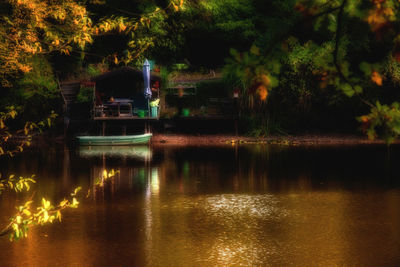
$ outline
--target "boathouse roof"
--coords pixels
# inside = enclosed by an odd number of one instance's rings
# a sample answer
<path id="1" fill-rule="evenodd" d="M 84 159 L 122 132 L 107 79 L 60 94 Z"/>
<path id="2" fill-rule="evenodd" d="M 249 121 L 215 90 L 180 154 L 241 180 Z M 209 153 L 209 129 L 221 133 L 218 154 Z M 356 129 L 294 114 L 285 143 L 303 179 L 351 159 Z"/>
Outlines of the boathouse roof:
<path id="1" fill-rule="evenodd" d="M 131 67 L 126 66 L 119 68 L 118 68 L 96 76 L 90 79 L 96 83 L 101 82 L 105 82 L 109 80 L 133 80 L 138 81 L 136 80 L 142 81 L 143 79 L 143 72 L 140 70 L 135 69 Z M 161 79 L 158 75 L 154 75 L 153 72 L 150 77 L 151 77 L 151 81 L 161 81 Z"/>
<path id="2" fill-rule="evenodd" d="M 143 94 L 143 75 L 142 71 L 135 69 L 131 67 L 123 67 L 116 69 L 94 77 L 90 80 L 96 83 L 96 90 L 100 92 L 105 96 L 124 97 L 131 98 L 138 95 Z M 151 74 L 151 82 L 160 81 L 161 79 L 159 76 Z"/>

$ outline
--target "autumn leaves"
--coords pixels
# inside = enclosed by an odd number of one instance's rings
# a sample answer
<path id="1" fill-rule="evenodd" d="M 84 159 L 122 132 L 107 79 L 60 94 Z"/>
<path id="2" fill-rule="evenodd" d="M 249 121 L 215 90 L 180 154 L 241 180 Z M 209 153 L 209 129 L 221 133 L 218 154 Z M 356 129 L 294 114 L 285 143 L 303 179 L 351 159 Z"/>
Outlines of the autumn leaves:
<path id="1" fill-rule="evenodd" d="M 18 74 L 19 72 L 26 73 L 32 70 L 31 57 L 40 54 L 48 54 L 55 51 L 68 55 L 75 51 L 81 53 L 88 45 L 93 43 L 95 36 L 107 34 L 124 34 L 130 37 L 127 45 L 128 49 L 126 55 L 102 55 L 105 57 L 112 57 L 116 65 L 122 62 L 126 64 L 136 59 L 152 45 L 154 41 L 151 36 L 136 36 L 139 30 L 151 27 L 151 22 L 166 16 L 166 11 L 156 7 L 152 12 L 134 16 L 114 16 L 102 18 L 94 23 L 84 3 L 71 0 L 45 1 L 37 0 L 6 0 L 4 4 L 8 7 L 0 9 L 0 63 L 0 80 L 3 86 L 10 86 L 9 77 Z M 175 0 L 170 2 L 169 9 L 178 11 L 184 8 L 184 0 Z M 104 4 L 102 1 L 96 4 Z"/>

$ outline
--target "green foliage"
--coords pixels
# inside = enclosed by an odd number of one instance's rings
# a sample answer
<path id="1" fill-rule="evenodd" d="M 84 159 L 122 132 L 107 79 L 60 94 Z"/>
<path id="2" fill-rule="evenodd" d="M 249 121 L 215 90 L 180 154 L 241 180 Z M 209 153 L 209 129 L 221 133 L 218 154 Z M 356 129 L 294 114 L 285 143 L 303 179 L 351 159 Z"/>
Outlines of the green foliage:
<path id="1" fill-rule="evenodd" d="M 250 136 L 259 137 L 264 137 L 268 136 L 272 134 L 286 134 L 282 127 L 282 120 L 278 118 L 272 114 L 268 114 L 266 118 L 261 116 L 258 114 L 252 114 L 250 115 L 246 115 L 242 116 L 240 124 L 243 128 L 247 130 L 246 134 Z"/>
<path id="2" fill-rule="evenodd" d="M 109 47 L 110 51 L 107 55 L 103 55 L 104 59 L 108 59 L 112 65 L 121 65 L 119 64 L 138 66 L 149 53 L 157 53 L 157 50 L 166 48 L 176 50 L 176 46 L 175 42 L 179 42 L 179 35 L 175 40 L 171 39 L 170 25 L 167 20 L 169 16 L 177 12 L 181 12 L 185 7 L 184 1 L 180 1 L 170 0 L 168 6 L 164 8 L 159 7 L 152 1 L 146 1 L 140 4 L 140 11 L 135 13 L 129 11 L 115 12 L 115 9 L 104 9 L 102 10 L 106 15 L 100 18 L 93 27 L 93 36 L 95 36 L 95 46 L 97 41 L 101 42 L 106 34 L 111 37 L 120 35 L 125 45 L 121 47 L 120 44 L 115 43 L 115 46 L 119 48 Z"/>
<path id="3" fill-rule="evenodd" d="M 254 28 L 255 27 L 254 23 L 251 18 L 251 15 L 254 14 L 254 7 L 249 0 L 242 1 L 228 0 L 215 0 L 213 1 L 202 1 L 200 5 L 204 9 L 203 12 L 212 16 L 215 21 L 214 26 L 217 30 L 226 34 L 238 32 L 242 33 L 245 38 L 254 38 L 256 32 Z"/>
<path id="4" fill-rule="evenodd" d="M 223 70 L 224 76 L 224 80 L 234 88 L 240 89 L 241 93 L 241 103 L 242 107 L 246 107 L 252 109 L 256 106 L 261 107 L 265 101 L 268 95 L 268 92 L 279 84 L 276 76 L 280 74 L 281 63 L 277 60 L 272 60 L 268 61 L 260 55 L 260 50 L 257 46 L 252 46 L 249 52 L 240 53 L 232 48 L 231 51 L 231 57 L 227 59 L 227 63 Z"/>
<path id="5" fill-rule="evenodd" d="M 163 67 L 160 68 L 161 85 L 161 93 L 164 93 L 169 82 L 169 77 L 170 73 L 168 69 L 169 68 Z"/>
<path id="6" fill-rule="evenodd" d="M 89 64 L 87 68 L 87 74 L 91 77 L 92 77 L 102 74 L 101 64 L 99 67 L 99 65 Z"/>
<path id="7" fill-rule="evenodd" d="M 93 97 L 94 91 L 93 87 L 81 87 L 77 96 L 77 102 L 80 103 L 92 103 L 93 101 Z"/>
<path id="8" fill-rule="evenodd" d="M 36 56 L 32 57 L 30 65 L 32 66 L 32 71 L 23 74 L 22 78 L 18 80 L 17 84 L 20 94 L 25 101 L 35 95 L 43 96 L 44 98 L 49 99 L 55 98 L 60 96 L 56 80 L 55 79 L 52 68 L 50 64 L 47 59 L 42 56 Z"/>
<path id="9" fill-rule="evenodd" d="M 400 134 L 400 105 L 398 102 L 394 102 L 390 105 L 381 104 L 378 100 L 375 105 L 371 109 L 369 114 L 361 116 L 357 118 L 362 124 L 363 131 L 367 134 L 370 139 L 375 139 L 378 135 L 384 138 L 388 144 L 392 143 Z"/>
<path id="10" fill-rule="evenodd" d="M 183 63 L 177 63 L 172 66 L 172 70 L 179 71 L 187 70 L 190 67 L 187 64 Z"/>
<path id="11" fill-rule="evenodd" d="M 400 84 L 400 62 L 394 58 L 390 55 L 388 59 L 384 62 L 382 64 L 382 70 L 385 76 L 397 86 L 399 86 Z"/>
<path id="12" fill-rule="evenodd" d="M 241 109 L 257 113 L 282 111 L 282 108 L 268 101 L 269 107 L 257 106 L 252 96 L 258 91 L 253 89 L 258 86 L 260 73 L 264 73 L 272 82 L 276 77 L 279 82 L 277 89 L 280 103 L 291 109 L 290 103 L 296 106 L 303 104 L 305 115 L 319 100 L 315 98 L 322 94 L 331 102 L 324 104 L 332 107 L 346 102 L 336 94 L 335 89 L 348 97 L 357 97 L 358 101 L 372 108 L 369 120 L 369 136 L 379 133 L 389 142 L 397 135 L 396 120 L 396 105 L 382 106 L 370 104 L 381 98 L 388 102 L 389 87 L 392 94 L 399 85 L 400 44 L 398 24 L 400 18 L 397 11 L 400 7 L 400 3 L 394 0 L 365 2 L 357 0 L 334 1 L 322 0 L 313 1 L 281 1 L 275 4 L 269 4 L 268 9 L 262 9 L 257 0 L 247 4 L 259 7 L 252 11 L 252 17 L 258 19 L 257 35 L 242 53 L 232 49 L 231 55 L 227 60 L 224 69 L 225 78 L 234 86 L 240 87 L 242 91 Z M 275 69 L 268 66 L 272 62 L 277 62 L 280 67 Z M 267 86 L 269 94 L 272 86 Z M 277 6 L 286 8 L 278 10 Z M 254 44 L 261 48 L 256 50 Z M 259 122 L 260 127 L 265 122 Z M 282 94 L 286 89 L 287 95 Z M 265 114 L 260 116 L 266 118 Z"/>

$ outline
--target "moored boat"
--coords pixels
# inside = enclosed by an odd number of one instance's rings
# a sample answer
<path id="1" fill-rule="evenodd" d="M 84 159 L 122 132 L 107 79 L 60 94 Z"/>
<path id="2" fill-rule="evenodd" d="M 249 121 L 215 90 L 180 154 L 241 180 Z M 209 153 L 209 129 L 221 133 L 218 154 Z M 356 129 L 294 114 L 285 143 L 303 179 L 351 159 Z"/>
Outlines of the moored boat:
<path id="1" fill-rule="evenodd" d="M 138 145 L 145 144 L 149 143 L 150 139 L 151 139 L 152 135 L 151 133 L 147 133 L 145 134 L 136 135 L 114 136 L 78 136 L 77 138 L 79 142 L 80 145 L 89 145 L 93 146 L 98 145 Z"/>

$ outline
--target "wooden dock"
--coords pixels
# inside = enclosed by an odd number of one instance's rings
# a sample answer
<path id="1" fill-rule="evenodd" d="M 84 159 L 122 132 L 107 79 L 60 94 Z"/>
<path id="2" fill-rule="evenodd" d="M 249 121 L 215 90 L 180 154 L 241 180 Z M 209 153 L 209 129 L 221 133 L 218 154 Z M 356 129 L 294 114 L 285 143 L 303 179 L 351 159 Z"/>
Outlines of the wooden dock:
<path id="1" fill-rule="evenodd" d="M 111 116 L 107 117 L 94 117 L 94 120 L 97 121 L 131 121 L 135 120 L 146 121 L 146 120 L 150 121 L 159 120 L 159 118 L 157 117 L 148 117 L 130 116 Z"/>

